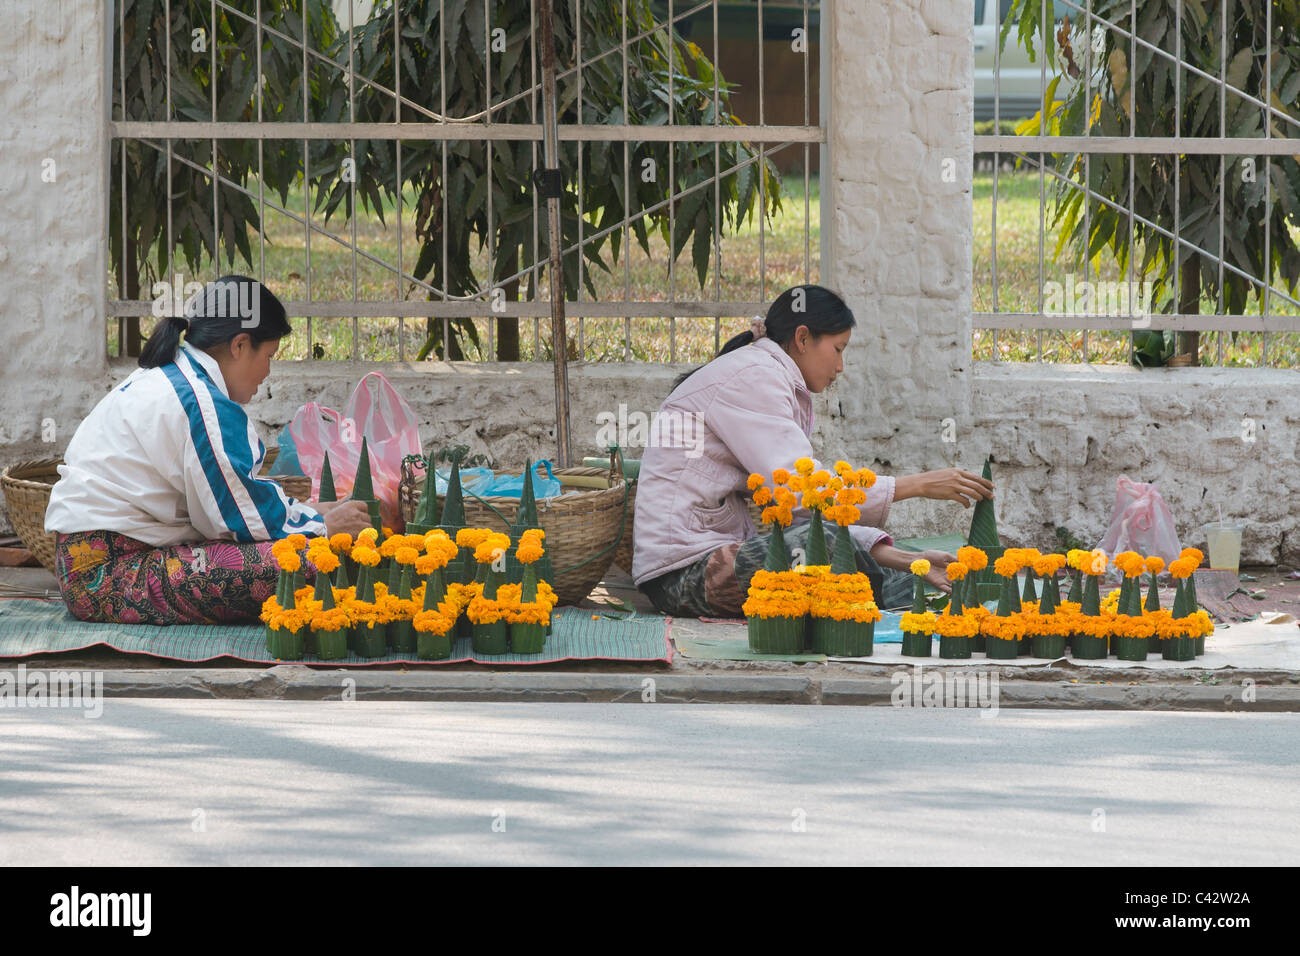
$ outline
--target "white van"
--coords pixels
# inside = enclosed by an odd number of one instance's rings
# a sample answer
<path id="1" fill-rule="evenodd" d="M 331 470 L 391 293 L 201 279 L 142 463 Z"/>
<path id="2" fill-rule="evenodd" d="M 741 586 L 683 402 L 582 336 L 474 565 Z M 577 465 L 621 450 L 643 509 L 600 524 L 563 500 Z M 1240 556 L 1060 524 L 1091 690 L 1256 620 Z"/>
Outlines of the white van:
<path id="1" fill-rule="evenodd" d="M 998 62 L 1000 81 L 995 85 L 994 69 L 999 27 L 1012 4 L 1012 0 L 974 0 L 974 117 L 976 121 L 991 120 L 994 115 L 995 88 L 999 99 L 999 119 L 1022 119 L 1034 115 L 1041 108 L 1042 86 L 1042 44 L 1035 42 L 1038 60 L 1031 63 L 1028 53 L 1019 44 L 1016 26 L 1011 28 Z M 1057 23 L 1068 14 L 1072 25 L 1084 19 L 1084 0 L 1072 5 L 1061 0 L 1048 0 L 1049 11 Z M 1055 98 L 1063 99 L 1075 82 L 1066 74 L 1058 85 Z M 1048 63 L 1046 75 L 1049 84 L 1057 70 L 1056 63 Z M 1043 0 L 1030 0 L 1040 4 Z"/>

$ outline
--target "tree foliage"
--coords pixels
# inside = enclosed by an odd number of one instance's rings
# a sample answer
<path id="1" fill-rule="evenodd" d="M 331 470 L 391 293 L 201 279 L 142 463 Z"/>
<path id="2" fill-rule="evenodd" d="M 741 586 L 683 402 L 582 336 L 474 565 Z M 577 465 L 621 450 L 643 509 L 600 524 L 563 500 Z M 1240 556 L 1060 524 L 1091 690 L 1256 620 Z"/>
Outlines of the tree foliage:
<path id="1" fill-rule="evenodd" d="M 1132 0 L 1091 0 L 1092 13 L 1120 29 L 1087 28 L 1082 13 L 1055 24 L 1041 22 L 1041 0 L 1014 0 L 998 39 L 1002 45 L 1016 22 L 1018 42 L 1034 57 L 1041 51 L 1050 64 L 1046 122 L 1040 113 L 1017 129 L 1021 134 L 1173 137 L 1262 137 L 1269 122 L 1274 137 L 1295 137 L 1300 131 L 1300 8 L 1298 0 L 1221 0 L 1182 0 L 1181 37 L 1176 0 L 1145 0 L 1137 5 L 1136 31 L 1132 31 Z M 1295 157 L 1273 157 L 1269 165 L 1245 144 L 1242 153 L 1224 156 L 1222 178 L 1218 155 L 1135 155 L 1132 211 L 1155 226 L 1135 220 L 1131 247 L 1143 257 L 1133 264 L 1135 280 L 1152 279 L 1158 309 L 1166 313 L 1198 314 L 1202 295 L 1222 304 L 1223 314 L 1243 314 L 1252 293 L 1262 304 L 1263 288 L 1249 279 L 1279 281 L 1293 295 L 1300 276 L 1300 252 L 1289 228 L 1300 223 L 1300 168 Z M 1061 227 L 1055 258 L 1067 251 L 1080 266 L 1096 267 L 1101 254 L 1108 254 L 1125 275 L 1129 266 L 1129 178 L 1127 156 L 1097 153 L 1087 165 L 1087 189 L 1119 206 L 1118 210 L 1097 200 L 1089 201 L 1086 236 L 1083 206 L 1085 164 L 1081 152 L 1053 157 L 1068 182 L 1056 182 L 1052 223 Z M 1159 331 L 1134 333 L 1140 360 L 1151 361 L 1161 354 Z M 1175 188 L 1180 207 L 1179 236 L 1197 248 L 1174 249 Z M 1196 356 L 1199 334 L 1179 333 L 1179 350 Z M 1221 129 L 1219 76 L 1225 62 L 1228 87 Z M 1283 116 L 1272 116 L 1233 90 L 1272 104 Z M 1272 64 L 1267 65 L 1267 7 L 1272 4 Z M 1219 263 L 1221 187 L 1224 193 L 1222 284 Z M 1062 100 L 1054 96 L 1066 74 L 1075 82 Z M 1131 64 L 1131 40 L 1118 30 L 1135 32 L 1139 42 Z M 1182 67 L 1155 50 L 1173 55 L 1181 42 Z M 1271 183 L 1272 211 L 1267 213 L 1265 182 Z M 1180 301 L 1174 302 L 1175 274 L 1181 275 Z M 1226 12 L 1226 49 L 1221 40 Z"/>

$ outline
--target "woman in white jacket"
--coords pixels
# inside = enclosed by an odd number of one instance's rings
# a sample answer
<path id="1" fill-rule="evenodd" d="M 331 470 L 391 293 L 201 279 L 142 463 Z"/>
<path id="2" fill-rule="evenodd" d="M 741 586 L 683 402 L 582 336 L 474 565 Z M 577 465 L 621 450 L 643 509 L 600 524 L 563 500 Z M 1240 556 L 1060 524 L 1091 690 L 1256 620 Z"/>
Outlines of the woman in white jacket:
<path id="1" fill-rule="evenodd" d="M 45 529 L 56 534 L 56 577 L 71 614 L 83 620 L 157 624 L 255 621 L 265 598 L 273 593 L 277 570 L 270 553 L 271 541 L 296 535 L 355 534 L 370 523 L 363 502 L 306 503 L 287 497 L 277 482 L 256 476 L 266 452 L 243 408 L 266 378 L 280 339 L 291 331 L 282 303 L 260 283 L 243 276 L 227 276 L 210 283 L 186 305 L 186 315 L 161 319 L 142 350 L 138 368 L 96 405 L 71 438 L 46 512 Z"/>

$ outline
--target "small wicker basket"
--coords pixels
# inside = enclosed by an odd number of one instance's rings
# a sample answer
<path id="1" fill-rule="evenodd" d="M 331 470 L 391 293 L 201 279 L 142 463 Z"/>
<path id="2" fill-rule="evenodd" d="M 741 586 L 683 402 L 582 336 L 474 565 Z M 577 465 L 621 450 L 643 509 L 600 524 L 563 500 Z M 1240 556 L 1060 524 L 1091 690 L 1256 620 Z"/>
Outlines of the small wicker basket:
<path id="1" fill-rule="evenodd" d="M 0 474 L 0 483 L 11 522 L 24 545 L 50 572 L 54 573 L 55 535 L 44 531 L 45 518 L 52 487 L 60 478 L 57 468 L 64 461 L 59 457 L 21 462 L 4 469 Z M 311 479 L 305 476 L 270 476 L 265 474 L 279 449 L 271 449 L 268 453 L 259 474 L 277 481 L 289 496 L 304 500 L 310 496 Z"/>
<path id="2" fill-rule="evenodd" d="M 545 532 L 544 544 L 550 555 L 556 578 L 551 583 L 561 605 L 578 604 L 604 577 L 632 523 L 632 499 L 619 461 L 617 469 L 577 467 L 555 470 L 554 475 L 562 484 L 575 485 L 574 478 L 602 478 L 608 487 L 593 489 L 588 487 L 554 498 L 537 498 L 538 521 Z M 507 531 L 518 513 L 519 498 L 492 496 L 481 497 L 465 490 L 464 507 L 467 526 Z M 403 462 L 399 499 L 403 521 L 412 521 L 420 499 L 422 480 L 416 480 L 412 464 Z"/>

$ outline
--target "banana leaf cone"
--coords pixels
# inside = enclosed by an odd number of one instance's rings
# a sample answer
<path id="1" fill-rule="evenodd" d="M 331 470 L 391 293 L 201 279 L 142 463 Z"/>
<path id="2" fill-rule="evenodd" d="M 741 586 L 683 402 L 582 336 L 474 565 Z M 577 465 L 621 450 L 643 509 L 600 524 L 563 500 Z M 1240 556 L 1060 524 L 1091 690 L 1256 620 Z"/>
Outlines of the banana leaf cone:
<path id="1" fill-rule="evenodd" d="M 317 498 L 318 502 L 334 502 L 338 500 L 331 463 L 327 451 L 323 459 Z"/>
<path id="2" fill-rule="evenodd" d="M 1070 573 L 1071 579 L 1071 584 L 1067 599 L 1068 602 L 1081 604 L 1083 595 L 1082 572 L 1077 569 L 1071 569 Z"/>
<path id="3" fill-rule="evenodd" d="M 1200 609 L 1199 606 L 1195 582 L 1195 570 L 1185 579 L 1188 604 L 1188 615 L 1194 614 Z"/>
<path id="4" fill-rule="evenodd" d="M 1055 575 L 1051 575 L 1047 580 L 1047 588 L 1051 591 L 1052 597 L 1053 607 L 1059 607 L 1061 600 L 1059 585 L 1059 580 Z"/>
<path id="5" fill-rule="evenodd" d="M 842 525 L 837 528 L 834 543 L 834 549 L 831 558 L 831 574 L 852 574 L 857 572 L 856 551 L 849 530 L 848 526 Z"/>
<path id="6" fill-rule="evenodd" d="M 290 592 L 292 579 L 291 573 L 281 569 L 277 574 L 276 595 L 276 602 L 282 609 L 286 608 L 286 600 L 292 601 L 291 592 L 287 597 L 286 592 Z M 276 632 L 268 623 L 264 628 L 265 645 L 268 653 L 272 652 L 273 640 Z"/>
<path id="7" fill-rule="evenodd" d="M 901 652 L 903 656 L 910 656 L 927 657 L 931 656 L 932 634 L 924 634 L 903 632 Z M 925 612 L 924 580 L 919 576 L 915 576 L 913 602 L 911 611 L 915 614 L 921 614 Z"/>
<path id="8" fill-rule="evenodd" d="M 827 549 L 823 515 L 820 509 L 813 508 L 808 532 L 805 562 L 810 566 L 825 566 L 831 564 Z"/>
<path id="9" fill-rule="evenodd" d="M 1145 604 L 1145 611 L 1152 612 L 1160 610 L 1160 603 L 1159 599 L 1157 578 L 1156 574 L 1150 574 L 1150 584 L 1147 592 Z"/>
<path id="10" fill-rule="evenodd" d="M 1021 600 L 1016 588 L 1015 578 L 1009 576 L 1002 579 L 1002 589 L 999 599 L 996 615 L 1000 617 L 1007 617 L 1022 610 Z"/>
<path id="11" fill-rule="evenodd" d="M 366 436 L 363 435 L 360 457 L 351 498 L 366 503 L 371 519 L 372 526 L 382 534 L 383 526 L 379 503 L 374 496 L 372 474 L 372 469 Z"/>
<path id="12" fill-rule="evenodd" d="M 388 638 L 393 650 L 400 652 L 412 652 L 416 650 L 416 634 L 413 622 L 409 620 L 400 620 L 389 623 L 388 628 Z M 397 587 L 395 592 L 399 598 L 406 600 L 410 599 L 413 569 L 410 565 L 400 565 L 401 571 Z"/>
<path id="13" fill-rule="evenodd" d="M 771 572 L 789 571 L 791 567 L 790 563 L 791 559 L 790 554 L 785 542 L 783 528 L 780 521 L 772 521 L 769 543 L 765 559 L 764 570 Z"/>
<path id="14" fill-rule="evenodd" d="M 459 530 L 466 527 L 466 519 L 464 509 L 462 485 L 459 466 L 459 459 L 455 458 L 453 462 L 439 524 L 449 535 L 453 534 L 452 528 Z"/>
<path id="15" fill-rule="evenodd" d="M 1081 606 L 1081 613 L 1091 616 L 1100 616 L 1100 600 L 1098 576 L 1089 574 L 1084 585 Z"/>
<path id="16" fill-rule="evenodd" d="M 438 502 L 435 470 L 432 453 L 430 454 L 419 499 L 413 519 L 406 526 L 407 533 L 423 535 L 434 529 L 438 523 Z"/>
<path id="17" fill-rule="evenodd" d="M 836 656 L 853 657 L 867 657 L 873 655 L 874 641 L 874 622 L 864 622 L 813 617 L 810 643 L 812 652 Z"/>
<path id="18" fill-rule="evenodd" d="M 346 657 L 348 646 L 348 632 L 345 627 L 334 631 L 314 632 L 314 653 L 323 660 L 331 660 Z M 333 585 L 329 573 L 318 571 L 315 582 L 314 599 L 321 601 L 323 610 L 332 610 L 336 605 L 333 594 Z"/>
<path id="19" fill-rule="evenodd" d="M 961 614 L 964 609 L 964 601 L 963 597 L 966 589 L 966 578 L 950 582 L 952 585 L 948 609 L 948 613 L 955 615 Z"/>
<path id="20" fill-rule="evenodd" d="M 993 499 L 981 498 L 975 505 L 968 537 L 968 544 L 986 551 L 991 548 L 1002 548 L 997 528 Z M 985 460 L 982 477 L 988 480 L 992 479 L 990 463 L 991 457 Z M 992 562 L 992 555 L 990 555 L 990 566 Z"/>
<path id="21" fill-rule="evenodd" d="M 277 660 L 301 660 L 304 653 L 307 627 L 305 626 L 294 632 L 282 628 L 273 632 L 270 653 Z"/>
<path id="22" fill-rule="evenodd" d="M 1026 568 L 1022 599 L 1022 604 L 1033 604 L 1039 602 L 1039 596 L 1036 591 L 1034 582 L 1036 578 L 1035 572 L 1030 568 Z"/>
<path id="23" fill-rule="evenodd" d="M 472 645 L 475 653 L 492 654 L 504 654 L 509 652 L 508 638 L 509 634 L 509 625 L 504 619 L 489 623 L 472 623 Z M 494 569 L 488 564 L 482 564 L 479 568 L 486 568 L 483 583 L 482 596 L 486 599 L 496 599 L 499 584 L 503 583 L 504 574 Z"/>
<path id="24" fill-rule="evenodd" d="M 926 612 L 925 589 L 925 582 L 921 575 L 913 575 L 914 579 L 914 587 L 913 602 L 911 612 L 915 614 L 922 614 Z"/>
<path id="25" fill-rule="evenodd" d="M 1185 582 L 1189 579 L 1177 579 L 1175 586 L 1175 595 L 1171 614 L 1175 618 L 1179 618 L 1188 616 L 1192 613 L 1189 609 L 1190 604 Z"/>
<path id="26" fill-rule="evenodd" d="M 523 654 L 535 654 L 543 652 L 549 629 L 549 624 L 513 623 L 509 624 L 509 639 L 512 652 Z M 523 565 L 520 600 L 524 603 L 530 603 L 537 599 L 537 571 L 533 564 Z"/>
<path id="27" fill-rule="evenodd" d="M 1045 616 L 1055 613 L 1059 605 L 1059 592 L 1054 577 L 1045 580 L 1038 608 L 1039 614 Z"/>
<path id="28" fill-rule="evenodd" d="M 509 527 L 508 532 L 512 541 L 518 542 L 523 532 L 530 529 L 541 527 L 535 499 L 532 462 L 526 460 L 520 503 L 515 520 Z M 550 555 L 550 549 L 543 537 L 542 545 L 543 553 L 536 563 L 536 573 L 540 579 L 550 581 L 554 579 L 554 570 Z M 524 568 L 512 549 L 507 554 L 506 570 L 508 583 L 522 583 Z"/>
<path id="29" fill-rule="evenodd" d="M 356 625 L 350 629 L 349 644 L 354 653 L 361 657 L 371 658 L 385 655 L 387 647 L 387 626 L 382 624 L 363 624 Z M 374 588 L 376 569 L 363 564 L 359 566 L 356 600 L 373 602 L 375 598 Z"/>
<path id="30" fill-rule="evenodd" d="M 1135 617 L 1140 617 L 1143 611 L 1142 602 L 1143 597 L 1142 593 L 1140 575 L 1131 579 L 1130 590 L 1127 605 L 1127 610 L 1123 611 L 1130 616 Z"/>

